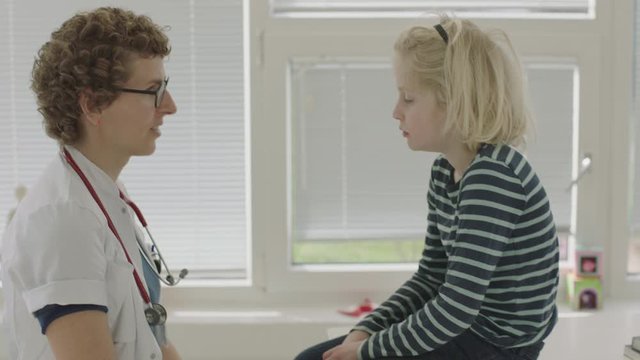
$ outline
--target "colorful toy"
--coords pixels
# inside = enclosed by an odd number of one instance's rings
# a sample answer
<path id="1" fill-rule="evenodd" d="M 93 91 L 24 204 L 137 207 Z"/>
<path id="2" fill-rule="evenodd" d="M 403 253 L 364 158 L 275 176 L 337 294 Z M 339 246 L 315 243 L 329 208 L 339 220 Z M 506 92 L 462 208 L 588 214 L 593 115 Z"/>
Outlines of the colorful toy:
<path id="1" fill-rule="evenodd" d="M 601 281 L 599 277 L 587 277 L 579 276 L 574 273 L 569 273 L 567 276 L 567 283 L 568 299 L 570 304 L 574 309 L 579 310 L 599 309 L 601 307 L 602 291 Z"/>
<path id="2" fill-rule="evenodd" d="M 576 274 L 579 276 L 594 276 L 601 277 L 602 275 L 601 268 L 602 270 L 602 259 L 601 252 L 597 251 L 592 251 L 578 250 L 575 254 L 575 261 L 576 259 L 575 268 Z"/>
<path id="3" fill-rule="evenodd" d="M 369 298 L 365 298 L 362 303 L 352 308 L 345 310 L 337 310 L 341 314 L 353 317 L 360 317 L 365 315 L 371 312 L 377 306 Z"/>
<path id="4" fill-rule="evenodd" d="M 603 266 L 602 259 L 602 252 L 594 249 L 581 249 L 575 251 L 575 266 L 573 271 L 567 275 L 567 294 L 570 305 L 576 310 L 591 309 L 599 309 L 602 305 L 602 287 L 601 283 Z"/>

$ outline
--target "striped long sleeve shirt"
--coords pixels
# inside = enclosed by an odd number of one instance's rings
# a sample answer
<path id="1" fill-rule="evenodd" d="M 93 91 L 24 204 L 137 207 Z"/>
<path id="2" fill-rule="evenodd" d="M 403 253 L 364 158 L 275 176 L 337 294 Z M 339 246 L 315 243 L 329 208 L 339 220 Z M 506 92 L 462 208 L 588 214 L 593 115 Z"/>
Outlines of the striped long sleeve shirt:
<path id="1" fill-rule="evenodd" d="M 510 146 L 502 145 L 483 145 L 460 181 L 456 183 L 453 178 L 454 169 L 444 157 L 440 157 L 433 163 L 427 199 L 428 204 L 427 233 L 422 258 L 415 274 L 386 301 L 353 328 L 372 334 L 359 348 L 359 357 L 364 360 L 388 357 L 415 356 L 433 351 L 469 328 L 485 340 L 500 347 L 516 347 L 529 345 L 542 340 L 551 332 L 557 320 L 555 301 L 557 291 L 559 251 L 555 226 L 546 193 L 536 174 L 524 156 Z"/>

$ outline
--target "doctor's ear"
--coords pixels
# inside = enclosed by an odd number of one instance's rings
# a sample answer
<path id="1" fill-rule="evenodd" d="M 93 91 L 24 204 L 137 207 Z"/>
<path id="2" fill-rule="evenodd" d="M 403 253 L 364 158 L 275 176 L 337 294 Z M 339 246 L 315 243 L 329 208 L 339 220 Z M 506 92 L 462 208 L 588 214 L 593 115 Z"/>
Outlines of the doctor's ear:
<path id="1" fill-rule="evenodd" d="M 101 110 L 95 103 L 95 97 L 93 92 L 89 89 L 85 89 L 80 92 L 78 101 L 83 117 L 86 118 L 89 123 L 96 126 L 100 124 L 101 116 Z"/>

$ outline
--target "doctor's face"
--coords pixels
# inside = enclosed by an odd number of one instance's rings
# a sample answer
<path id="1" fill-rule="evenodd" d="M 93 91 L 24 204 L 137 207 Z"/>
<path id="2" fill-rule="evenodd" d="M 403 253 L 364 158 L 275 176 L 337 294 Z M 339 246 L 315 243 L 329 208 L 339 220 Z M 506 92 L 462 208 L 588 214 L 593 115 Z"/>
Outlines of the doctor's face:
<path id="1" fill-rule="evenodd" d="M 161 136 L 161 128 L 164 116 L 176 113 L 176 105 L 169 91 L 164 88 L 164 96 L 162 96 L 166 76 L 162 57 L 143 58 L 135 55 L 130 63 L 130 78 L 120 86 L 121 92 L 114 102 L 102 110 L 101 117 L 100 136 L 106 145 L 124 156 L 149 155 L 155 151 L 155 140 Z M 138 90 L 152 93 L 135 92 Z"/>

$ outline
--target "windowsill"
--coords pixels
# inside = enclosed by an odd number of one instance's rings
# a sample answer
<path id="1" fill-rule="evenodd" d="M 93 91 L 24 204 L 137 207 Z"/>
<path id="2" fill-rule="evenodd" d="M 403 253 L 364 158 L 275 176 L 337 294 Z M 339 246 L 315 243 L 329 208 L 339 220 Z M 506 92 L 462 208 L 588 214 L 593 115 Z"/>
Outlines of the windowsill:
<path id="1" fill-rule="evenodd" d="M 359 319 L 338 314 L 337 308 L 349 307 L 335 305 L 260 307 L 219 307 L 212 301 L 210 305 L 199 309 L 189 308 L 170 309 L 167 331 L 169 337 L 185 359 L 198 360 L 210 359 L 215 350 L 215 357 L 220 359 L 271 360 L 291 358 L 308 346 L 346 333 Z M 603 309 L 594 311 L 573 311 L 565 302 L 559 302 L 559 322 L 546 343 L 539 360 L 572 359 L 576 358 L 593 359 L 620 359 L 625 344 L 630 343 L 632 335 L 640 335 L 640 301 L 605 299 Z M 3 341 L 0 345 L 0 360 L 6 354 Z"/>
<path id="2" fill-rule="evenodd" d="M 220 324 L 245 324 L 249 325 L 258 324 L 319 324 L 342 325 L 355 324 L 359 319 L 338 313 L 338 307 L 309 307 L 272 307 L 249 308 L 183 309 L 174 309 L 169 311 L 168 317 L 172 322 L 177 323 Z"/>
<path id="3" fill-rule="evenodd" d="M 196 312 L 176 309 L 170 313 L 169 330 L 172 338 L 186 359 L 205 359 L 214 347 L 221 358 L 246 359 L 278 359 L 291 358 L 307 347 L 330 338 L 346 334 L 359 319 L 342 315 L 337 312 L 338 306 L 320 305 L 316 306 L 295 307 L 221 308 L 211 308 Z M 640 301 L 605 299 L 603 308 L 595 311 L 573 311 L 565 302 L 559 302 L 559 319 L 558 324 L 548 339 L 540 359 L 547 360 L 582 358 L 587 359 L 616 359 L 633 335 L 640 335 Z"/>
<path id="4" fill-rule="evenodd" d="M 209 308 L 186 308 L 182 309 L 178 308 L 169 310 L 168 318 L 175 323 L 185 323 L 236 324 L 294 324 L 305 323 L 341 325 L 355 324 L 360 318 L 339 314 L 338 309 L 347 309 L 354 304 L 341 306 L 316 306 L 240 307 L 226 307 L 222 308 L 213 306 Z M 598 317 L 605 313 L 614 312 L 640 316 L 640 301 L 625 299 L 608 299 L 604 301 L 603 309 L 593 310 L 574 310 L 564 301 L 557 301 L 559 319 L 581 318 Z"/>

